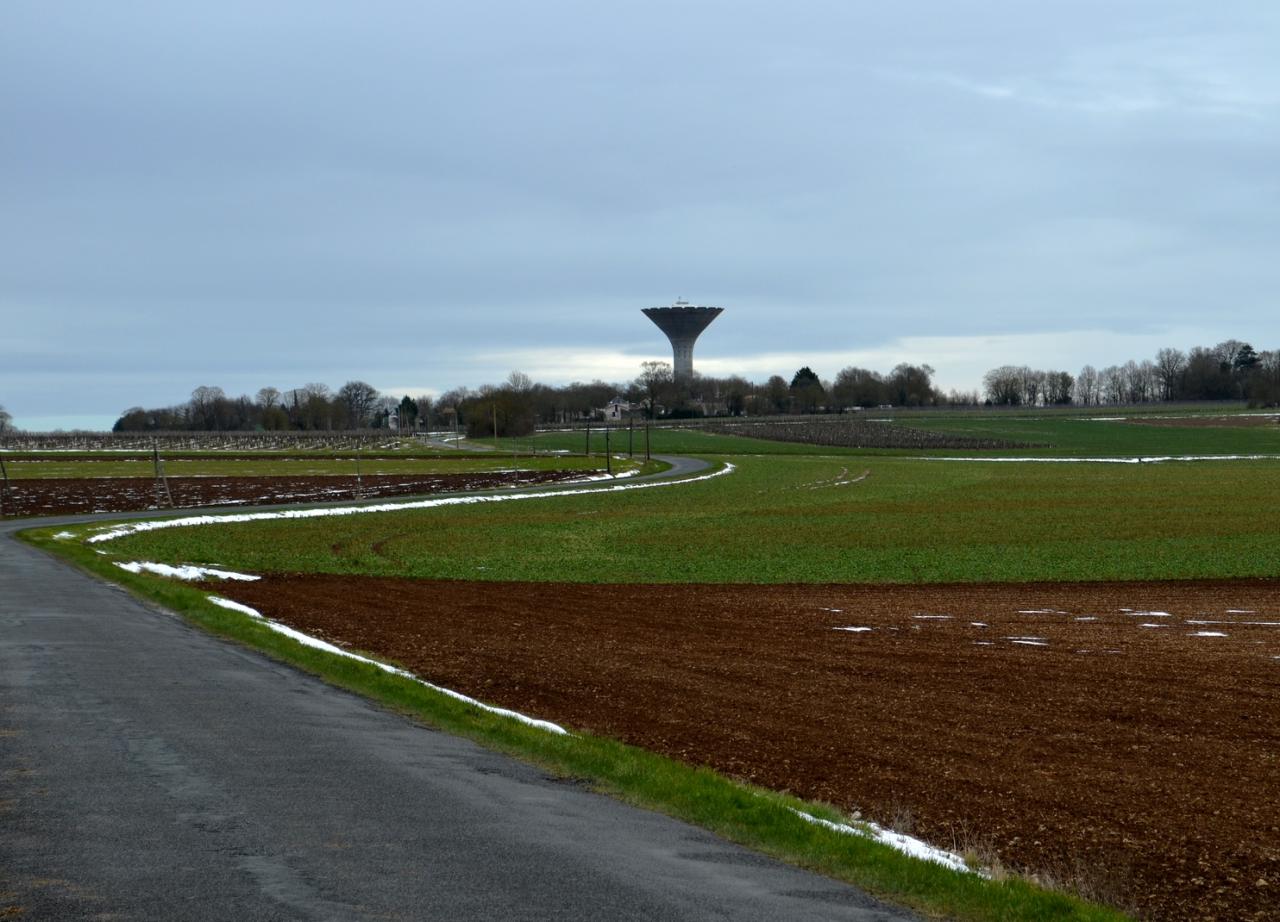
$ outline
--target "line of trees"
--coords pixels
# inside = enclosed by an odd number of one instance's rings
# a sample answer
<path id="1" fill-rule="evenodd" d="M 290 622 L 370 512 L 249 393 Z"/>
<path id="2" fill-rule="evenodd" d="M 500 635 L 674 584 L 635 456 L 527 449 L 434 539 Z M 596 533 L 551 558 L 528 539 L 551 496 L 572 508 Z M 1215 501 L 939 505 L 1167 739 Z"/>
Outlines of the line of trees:
<path id="1" fill-rule="evenodd" d="M 0 405 L 0 433 L 5 433 L 12 429 L 12 415 L 7 411 L 3 405 Z"/>
<path id="2" fill-rule="evenodd" d="M 1098 368 L 1086 364 L 1075 377 L 1064 371 L 1047 371 L 1008 365 L 989 370 L 983 378 L 985 402 L 992 405 L 1025 406 L 1132 404 L 1162 401 L 1246 400 L 1251 407 L 1280 405 L 1280 350 L 1257 352 L 1250 344 L 1232 339 L 1211 347 L 1195 347 L 1185 353 L 1175 348 L 1163 348 L 1151 359 Z"/>
<path id="3" fill-rule="evenodd" d="M 696 376 L 690 381 L 674 379 L 669 362 L 642 362 L 639 375 L 628 383 L 576 382 L 557 387 L 538 383 L 517 370 L 501 384 L 454 388 L 435 397 L 383 395 L 363 380 L 349 381 L 335 391 L 318 382 L 285 391 L 266 386 L 252 396 L 229 397 L 220 387 L 198 386 L 186 403 L 159 409 L 130 408 L 115 422 L 114 431 L 352 430 L 377 428 L 465 430 L 471 436 L 528 434 L 538 425 L 562 424 L 600 416 L 615 398 L 621 398 L 626 413 L 664 418 L 830 413 L 885 406 L 920 407 L 995 405 L 1032 406 L 1127 404 L 1155 401 L 1244 399 L 1254 406 L 1280 406 L 1280 351 L 1256 351 L 1247 343 L 1229 339 L 1211 348 L 1160 349 L 1154 359 L 1097 369 L 1087 364 L 1075 377 L 1066 371 L 1004 365 L 985 373 L 982 392 L 943 392 L 933 385 L 934 368 L 902 362 L 887 373 L 855 366 L 843 367 L 832 380 L 824 380 L 808 366 L 798 369 L 789 380 L 778 374 L 758 383 L 739 376 Z M 12 424 L 0 407 L 0 432 Z"/>
<path id="4" fill-rule="evenodd" d="M 248 396 L 230 397 L 218 386 L 201 386 L 194 389 L 189 400 L 182 404 L 156 409 L 130 408 L 122 414 L 113 427 L 115 432 L 196 430 L 202 431 L 277 430 L 329 431 L 389 427 L 394 414 L 396 423 L 411 428 L 431 402 L 429 397 L 396 399 L 382 394 L 364 381 L 348 381 L 335 392 L 324 384 L 312 383 L 286 391 L 271 387 L 262 387 L 252 399 Z"/>
<path id="5" fill-rule="evenodd" d="M 740 376 L 718 377 L 697 376 L 691 381 L 675 380 L 669 362 L 643 362 L 640 374 L 629 383 L 577 382 L 557 387 L 537 383 L 521 372 L 512 372 L 502 384 L 455 388 L 433 398 L 383 395 L 365 381 L 349 381 L 336 391 L 316 382 L 286 391 L 264 386 L 255 396 L 232 397 L 216 386 L 197 386 L 186 403 L 159 408 L 130 407 L 112 427 L 115 432 L 277 430 L 325 431 L 387 428 L 464 430 L 471 436 L 528 434 L 538 425 L 553 425 L 598 417 L 613 399 L 621 398 L 629 413 L 651 417 L 686 418 L 710 415 L 751 416 L 794 413 L 839 412 L 857 407 L 938 405 L 953 402 L 974 403 L 978 395 L 942 395 L 932 384 L 933 369 L 927 365 L 900 364 L 887 374 L 856 367 L 843 368 L 833 381 L 824 381 L 807 365 L 796 372 L 789 381 L 778 374 L 758 384 Z"/>

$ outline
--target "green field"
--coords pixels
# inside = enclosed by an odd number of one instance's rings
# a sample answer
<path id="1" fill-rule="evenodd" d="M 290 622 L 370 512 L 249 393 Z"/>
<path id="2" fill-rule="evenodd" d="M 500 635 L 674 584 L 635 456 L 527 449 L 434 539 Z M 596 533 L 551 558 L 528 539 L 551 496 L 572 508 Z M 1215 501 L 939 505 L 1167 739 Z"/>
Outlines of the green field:
<path id="1" fill-rule="evenodd" d="M 1074 457 L 1254 454 L 1280 454 L 1280 424 L 1248 427 L 1209 426 L 1162 426 L 1111 418 L 1101 410 L 1089 415 L 1079 413 L 949 412 L 913 412 L 889 415 L 872 412 L 864 418 L 892 420 L 891 425 L 911 427 L 975 438 L 997 439 L 1037 446 L 1008 451 L 940 450 L 924 453 L 949 456 L 1017 455 Z M 812 455 L 815 447 L 795 443 L 777 442 L 716 433 L 717 421 L 709 420 L 702 429 L 653 426 L 648 434 L 652 453 L 735 455 L 739 454 Z M 588 442 L 585 430 L 538 433 L 534 443 L 541 450 L 556 449 L 583 453 Z M 835 448 L 823 448 L 823 453 L 880 456 L 903 455 L 902 450 Z M 611 432 L 611 447 L 615 452 L 628 446 L 626 427 Z M 604 451 L 603 428 L 592 430 L 590 445 L 594 452 Z M 642 423 L 634 434 L 635 449 L 643 455 L 645 436 Z M 864 416 L 843 417 L 855 422 Z M 842 417 L 826 418 L 837 423 Z"/>
<path id="2" fill-rule="evenodd" d="M 734 473 L 708 481 L 655 489 L 296 521 L 273 521 L 151 531 L 112 543 L 109 550 L 136 558 L 223 565 L 253 571 L 361 573 L 410 577 L 608 582 L 933 582 L 1271 576 L 1280 557 L 1280 534 L 1268 513 L 1280 500 L 1280 460 L 1144 464 L 949 462 L 915 458 L 737 457 Z M 835 486 L 833 481 L 865 472 L 866 480 Z"/>

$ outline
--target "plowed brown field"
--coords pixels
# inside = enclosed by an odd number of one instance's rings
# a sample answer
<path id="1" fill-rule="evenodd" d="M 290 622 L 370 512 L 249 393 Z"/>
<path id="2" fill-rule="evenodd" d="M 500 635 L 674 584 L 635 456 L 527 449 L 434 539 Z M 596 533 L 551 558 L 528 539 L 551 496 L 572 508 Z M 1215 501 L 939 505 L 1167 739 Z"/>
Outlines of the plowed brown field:
<path id="1" fill-rule="evenodd" d="M 603 585 L 417 581 L 306 575 L 219 586 L 218 590 L 298 629 L 402 663 L 427 679 L 500 705 L 626 741 L 767 786 L 831 802 L 948 847 L 980 846 L 1008 865 L 1052 876 L 1160 920 L 1280 919 L 1280 581 L 892 586 Z"/>
<path id="2" fill-rule="evenodd" d="M 583 471 L 523 471 L 511 473 L 467 473 L 424 475 L 365 475 L 358 490 L 354 476 L 167 477 L 174 508 L 190 508 L 213 505 L 254 505 L 278 503 L 318 502 L 479 490 L 505 486 L 549 483 L 579 477 Z M 18 517 L 84 513 L 136 511 L 169 507 L 168 501 L 151 477 L 121 477 L 113 478 L 76 478 L 14 479 L 0 507 L 4 517 Z"/>

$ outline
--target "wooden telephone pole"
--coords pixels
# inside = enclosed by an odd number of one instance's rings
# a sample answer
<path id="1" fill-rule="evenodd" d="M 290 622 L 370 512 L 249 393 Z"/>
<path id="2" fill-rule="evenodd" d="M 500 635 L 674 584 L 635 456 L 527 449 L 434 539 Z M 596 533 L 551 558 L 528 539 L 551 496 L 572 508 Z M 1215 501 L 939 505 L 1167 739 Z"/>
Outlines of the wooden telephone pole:
<path id="1" fill-rule="evenodd" d="M 0 515 L 3 515 L 5 501 L 12 503 L 12 493 L 6 468 L 2 454 L 0 454 L 0 477 L 2 477 L 3 485 L 0 489 Z"/>
<path id="2" fill-rule="evenodd" d="M 162 494 L 170 508 L 175 507 L 164 470 L 164 466 L 158 450 L 158 440 L 153 438 L 153 462 L 156 498 L 158 506 Z"/>

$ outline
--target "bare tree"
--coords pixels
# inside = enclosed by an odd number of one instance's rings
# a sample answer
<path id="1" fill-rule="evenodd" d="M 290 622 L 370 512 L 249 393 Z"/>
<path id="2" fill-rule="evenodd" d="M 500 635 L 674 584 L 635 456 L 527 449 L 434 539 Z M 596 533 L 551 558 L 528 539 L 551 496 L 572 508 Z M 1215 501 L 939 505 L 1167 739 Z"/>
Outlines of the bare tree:
<path id="1" fill-rule="evenodd" d="M 841 409 L 853 407 L 869 408 L 888 402 L 888 392 L 885 381 L 879 373 L 872 370 L 853 366 L 849 366 L 839 371 L 831 389 L 835 402 Z"/>
<path id="2" fill-rule="evenodd" d="M 643 361 L 641 365 L 641 373 L 635 380 L 635 384 L 642 391 L 646 413 L 650 419 L 654 418 L 659 401 L 671 386 L 674 380 L 670 363 L 659 361 Z"/>
<path id="3" fill-rule="evenodd" d="M 5 409 L 3 405 L 0 405 L 0 434 L 12 430 L 12 415 Z"/>
<path id="4" fill-rule="evenodd" d="M 1187 365 L 1187 357 L 1182 351 L 1175 348 L 1163 348 L 1157 351 L 1155 362 L 1155 371 L 1160 387 L 1161 400 L 1171 401 L 1181 390 L 1181 380 Z"/>
<path id="5" fill-rule="evenodd" d="M 1119 366 L 1112 365 L 1105 368 L 1100 372 L 1102 397 L 1107 403 L 1119 404 L 1124 401 L 1127 391 L 1127 381 L 1124 369 Z"/>
<path id="6" fill-rule="evenodd" d="M 268 386 L 258 390 L 256 397 L 256 402 L 259 407 L 264 410 L 270 410 L 278 406 L 282 399 L 281 393 L 277 388 Z"/>
<path id="7" fill-rule="evenodd" d="M 1000 405 L 1017 405 L 1022 401 L 1024 393 L 1022 378 L 1022 368 L 1006 365 L 988 371 L 984 376 L 983 384 L 987 399 L 990 403 Z"/>
<path id="8" fill-rule="evenodd" d="M 225 394 L 221 387 L 199 386 L 193 390 L 189 403 L 192 424 L 197 428 L 205 430 L 215 430 L 218 426 L 218 402 L 225 400 Z"/>
<path id="9" fill-rule="evenodd" d="M 348 428 L 364 428 L 368 427 L 380 396 L 378 391 L 366 382 L 356 380 L 347 382 L 338 391 L 338 398 L 345 407 L 347 412 Z"/>
<path id="10" fill-rule="evenodd" d="M 1072 376 L 1064 371 L 1049 371 L 1044 373 L 1044 401 L 1046 405 L 1063 405 L 1071 403 L 1073 390 L 1075 382 Z"/>
<path id="11" fill-rule="evenodd" d="M 1076 378 L 1075 385 L 1075 395 L 1077 402 L 1085 406 L 1091 406 L 1100 403 L 1100 374 L 1092 365 L 1086 364 L 1080 371 Z"/>

